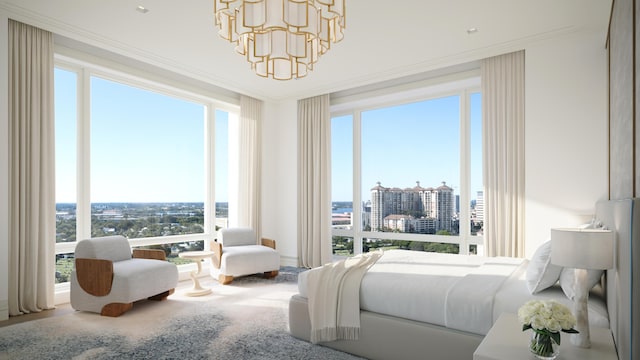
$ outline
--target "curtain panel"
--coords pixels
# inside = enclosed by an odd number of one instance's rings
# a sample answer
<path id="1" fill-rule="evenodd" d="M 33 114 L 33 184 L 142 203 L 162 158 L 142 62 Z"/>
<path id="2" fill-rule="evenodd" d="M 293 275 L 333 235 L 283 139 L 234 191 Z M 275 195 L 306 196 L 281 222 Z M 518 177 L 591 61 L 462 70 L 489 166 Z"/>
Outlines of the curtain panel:
<path id="1" fill-rule="evenodd" d="M 329 94 L 298 101 L 298 202 L 297 206 L 298 212 L 298 266 L 310 268 L 320 266 L 332 261 L 331 208 L 330 127 Z"/>
<path id="2" fill-rule="evenodd" d="M 9 219 L 9 314 L 13 316 L 53 308 L 55 285 L 55 206 L 54 83 L 53 37 L 51 33 L 15 21 L 9 20 L 9 159 L 10 167 L 9 186 L 10 190 Z"/>
<path id="3" fill-rule="evenodd" d="M 261 205 L 261 160 L 260 156 L 261 142 L 262 102 L 256 99 L 245 96 L 241 96 L 240 103 L 241 107 L 240 111 L 239 138 L 239 172 L 238 213 L 238 225 L 244 227 L 248 227 L 255 230 L 259 239 L 261 235 L 261 219 L 260 215 Z"/>
<path id="4" fill-rule="evenodd" d="M 496 256 L 524 257 L 524 206 L 525 184 L 524 149 L 524 117 L 525 51 L 512 53 L 485 59 L 481 63 L 483 133 L 483 172 L 485 191 L 485 220 L 484 229 L 485 255 Z"/>

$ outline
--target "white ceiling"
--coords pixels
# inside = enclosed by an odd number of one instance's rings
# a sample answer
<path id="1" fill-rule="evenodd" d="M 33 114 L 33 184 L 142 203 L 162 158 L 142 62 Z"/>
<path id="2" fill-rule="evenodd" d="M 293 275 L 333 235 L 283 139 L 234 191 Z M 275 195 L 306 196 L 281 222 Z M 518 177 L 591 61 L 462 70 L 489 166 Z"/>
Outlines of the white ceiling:
<path id="1" fill-rule="evenodd" d="M 602 34 L 602 45 L 605 46 L 611 0 L 347 0 L 347 25 L 345 38 L 320 59 L 313 72 L 299 80 L 280 81 L 262 78 L 254 74 L 245 60 L 234 52 L 233 46 L 218 37 L 213 21 L 213 0 L 0 0 L 0 10 L 5 10 L 11 18 L 57 33 L 56 41 L 78 47 L 78 42 L 103 49 L 130 60 L 139 61 L 220 87 L 266 100 L 296 99 L 353 88 L 467 62 L 521 48 L 532 42 L 565 33 L 591 30 Z M 135 10 L 139 4 L 150 9 L 145 15 Z M 470 35 L 466 32 L 470 28 L 478 28 L 478 32 Z"/>

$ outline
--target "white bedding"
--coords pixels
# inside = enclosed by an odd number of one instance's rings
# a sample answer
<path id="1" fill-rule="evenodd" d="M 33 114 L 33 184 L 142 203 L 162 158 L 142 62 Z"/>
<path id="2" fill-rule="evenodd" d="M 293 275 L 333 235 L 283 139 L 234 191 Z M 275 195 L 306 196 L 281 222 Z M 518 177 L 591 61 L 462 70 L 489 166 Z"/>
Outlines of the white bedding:
<path id="1" fill-rule="evenodd" d="M 500 257 L 483 257 L 472 255 L 443 254 L 402 250 L 391 250 L 386 252 L 369 270 L 362 279 L 360 290 L 360 306 L 362 310 L 429 323 L 463 331 L 484 335 L 488 331 L 499 314 L 504 311 L 517 312 L 518 307 L 533 297 L 557 298 L 571 307 L 571 302 L 564 295 L 561 290 L 552 288 L 534 296 L 529 294 L 524 281 L 524 275 L 528 261 L 523 259 Z M 590 299 L 589 304 L 602 311 L 589 312 L 590 321 L 598 326 L 608 326 L 606 315 L 606 308 L 600 299 Z M 304 271 L 299 277 L 298 284 L 300 295 L 308 297 L 306 276 Z"/>
<path id="2" fill-rule="evenodd" d="M 573 302 L 564 293 L 561 287 L 557 284 L 541 292 L 531 295 L 526 285 L 526 269 L 529 262 L 525 260 L 522 266 L 515 271 L 505 282 L 495 296 L 494 301 L 493 321 L 495 322 L 503 312 L 516 313 L 519 307 L 526 302 L 533 299 L 553 299 L 573 309 Z M 598 285 L 591 290 L 588 301 L 589 321 L 590 325 L 598 327 L 609 328 L 609 318 L 604 293 L 602 286 Z"/>

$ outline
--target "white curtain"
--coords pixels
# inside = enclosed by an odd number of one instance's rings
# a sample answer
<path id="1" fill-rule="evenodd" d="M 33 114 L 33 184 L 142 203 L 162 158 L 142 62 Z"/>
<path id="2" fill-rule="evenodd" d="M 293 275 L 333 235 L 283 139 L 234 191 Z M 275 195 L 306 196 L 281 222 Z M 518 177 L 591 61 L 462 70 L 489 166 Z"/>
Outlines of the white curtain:
<path id="1" fill-rule="evenodd" d="M 330 129 L 329 94 L 298 101 L 298 245 L 298 262 L 299 266 L 311 268 L 323 265 L 332 261 L 331 213 L 330 160 Z"/>
<path id="2" fill-rule="evenodd" d="M 10 169 L 9 184 L 10 189 L 9 220 L 9 314 L 13 316 L 52 308 L 54 304 L 55 262 L 55 174 L 53 71 L 53 38 L 51 33 L 17 22 L 9 20 L 9 154 Z"/>
<path id="3" fill-rule="evenodd" d="M 485 190 L 485 219 L 484 230 L 485 254 L 489 256 L 501 256 L 524 257 L 524 197 L 525 193 L 524 140 L 524 111 L 525 57 L 524 50 L 482 60 L 481 68 L 483 128 L 483 171 Z"/>
<path id="4" fill-rule="evenodd" d="M 239 175 L 238 198 L 238 226 L 245 227 L 249 227 L 255 230 L 259 238 L 261 233 L 261 223 L 260 219 L 261 203 L 261 160 L 260 156 L 261 140 L 262 102 L 256 99 L 245 96 L 241 96 L 241 102 L 239 132 L 240 139 L 239 144 Z"/>

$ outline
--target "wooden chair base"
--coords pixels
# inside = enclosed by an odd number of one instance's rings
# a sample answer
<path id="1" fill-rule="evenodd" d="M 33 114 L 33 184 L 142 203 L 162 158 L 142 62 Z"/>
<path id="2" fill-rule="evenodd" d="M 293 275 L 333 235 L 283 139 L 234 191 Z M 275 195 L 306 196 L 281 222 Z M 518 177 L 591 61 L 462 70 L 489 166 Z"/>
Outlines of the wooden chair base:
<path id="1" fill-rule="evenodd" d="M 162 293 L 152 296 L 147 299 L 151 300 L 158 301 L 166 300 L 168 296 L 174 293 L 175 291 L 175 289 L 171 289 Z"/>
<path id="2" fill-rule="evenodd" d="M 101 311 L 101 315 L 104 316 L 117 317 L 121 315 L 125 312 L 131 309 L 133 305 L 133 303 L 111 303 L 104 306 L 103 307 Z"/>
<path id="3" fill-rule="evenodd" d="M 226 275 L 220 274 L 218 278 L 219 283 L 223 285 L 227 285 L 231 283 L 234 279 L 233 276 Z M 280 271 L 276 270 L 274 271 L 264 272 L 263 275 L 266 278 L 272 278 L 276 277 L 279 273 L 279 272 Z"/>
<path id="4" fill-rule="evenodd" d="M 133 307 L 133 303 L 110 303 L 102 307 L 101 314 L 102 316 L 117 317 L 129 310 Z M 158 301 L 166 300 L 168 296 L 174 293 L 176 289 L 171 289 L 162 293 L 152 296 L 148 298 L 149 300 Z"/>
<path id="5" fill-rule="evenodd" d="M 231 283 L 233 280 L 233 276 L 231 276 L 220 274 L 218 277 L 218 281 L 223 285 L 227 285 Z"/>

